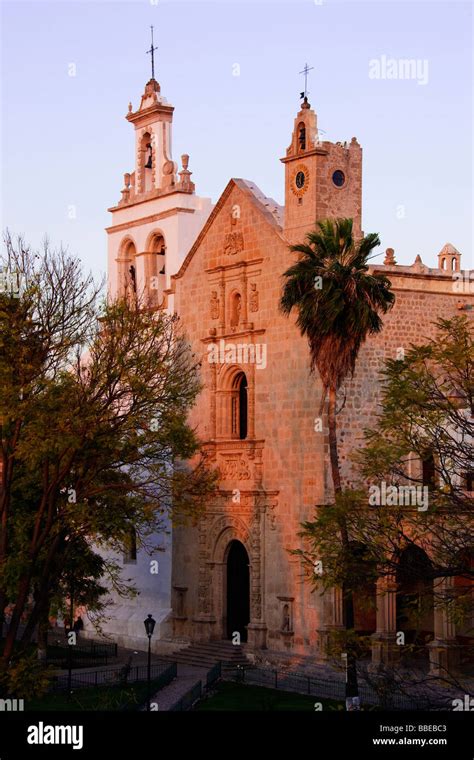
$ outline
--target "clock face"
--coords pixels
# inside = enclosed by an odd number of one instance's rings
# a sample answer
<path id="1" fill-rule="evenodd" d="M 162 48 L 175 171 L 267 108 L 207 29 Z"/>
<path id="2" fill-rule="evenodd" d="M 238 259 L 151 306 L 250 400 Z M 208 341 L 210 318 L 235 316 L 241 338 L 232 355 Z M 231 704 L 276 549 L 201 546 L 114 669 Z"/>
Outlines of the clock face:
<path id="1" fill-rule="evenodd" d="M 309 179 L 309 172 L 306 165 L 301 163 L 296 166 L 293 171 L 290 180 L 291 184 L 290 185 L 292 192 L 300 198 L 305 194 L 308 189 Z"/>
<path id="2" fill-rule="evenodd" d="M 304 186 L 305 182 L 305 175 L 303 171 L 298 171 L 296 175 L 295 181 L 296 187 L 301 190 Z"/>
<path id="3" fill-rule="evenodd" d="M 332 176 L 332 180 L 334 184 L 338 187 L 342 187 L 345 183 L 345 177 L 344 173 L 340 170 L 335 170 Z"/>

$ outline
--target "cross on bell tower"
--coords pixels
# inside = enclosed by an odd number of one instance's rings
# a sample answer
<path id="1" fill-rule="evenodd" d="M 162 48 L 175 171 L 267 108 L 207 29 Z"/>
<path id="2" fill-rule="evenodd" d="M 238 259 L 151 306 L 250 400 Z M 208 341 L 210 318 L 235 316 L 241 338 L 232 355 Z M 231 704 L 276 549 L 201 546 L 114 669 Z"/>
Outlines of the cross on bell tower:
<path id="1" fill-rule="evenodd" d="M 151 30 L 151 46 L 149 50 L 147 52 L 146 50 L 147 54 L 151 54 L 151 62 L 152 74 L 151 78 L 153 79 L 155 78 L 154 71 L 154 52 L 159 48 L 156 46 L 154 46 L 153 31 L 154 28 L 152 24 L 150 28 Z"/>

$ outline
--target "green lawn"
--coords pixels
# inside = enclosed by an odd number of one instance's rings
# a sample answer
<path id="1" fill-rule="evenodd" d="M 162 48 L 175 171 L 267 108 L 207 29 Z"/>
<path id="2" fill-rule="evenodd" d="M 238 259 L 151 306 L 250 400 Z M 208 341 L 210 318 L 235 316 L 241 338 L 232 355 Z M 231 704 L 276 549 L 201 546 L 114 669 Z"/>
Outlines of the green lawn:
<path id="1" fill-rule="evenodd" d="M 215 692 L 210 697 L 199 702 L 194 709 L 200 711 L 315 711 L 315 703 L 321 703 L 323 710 L 337 710 L 343 707 L 343 703 L 330 700 L 257 686 L 221 681 L 216 686 Z"/>
<path id="2" fill-rule="evenodd" d="M 116 686 L 83 688 L 74 690 L 69 701 L 65 693 L 50 693 L 39 699 L 31 699 L 25 700 L 25 711 L 53 711 L 84 710 L 88 711 L 105 710 L 136 710 L 145 703 L 147 695 L 147 683 L 132 683 L 124 687 Z M 152 681 L 151 693 L 155 694 L 160 687 L 160 681 Z"/>

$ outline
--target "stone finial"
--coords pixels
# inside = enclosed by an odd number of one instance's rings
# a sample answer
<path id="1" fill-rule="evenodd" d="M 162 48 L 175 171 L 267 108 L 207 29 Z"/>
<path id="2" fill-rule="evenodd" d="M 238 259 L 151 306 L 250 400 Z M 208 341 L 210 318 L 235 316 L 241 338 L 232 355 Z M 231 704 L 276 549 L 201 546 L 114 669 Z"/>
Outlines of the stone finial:
<path id="1" fill-rule="evenodd" d="M 384 265 L 388 265 L 393 266 L 397 264 L 394 254 L 394 249 L 392 248 L 387 248 L 385 257 L 384 261 Z"/>
<path id="2" fill-rule="evenodd" d="M 132 104 L 133 103 L 129 102 L 128 107 L 128 112 L 131 113 L 133 108 Z"/>
<path id="3" fill-rule="evenodd" d="M 130 188 L 131 178 L 130 173 L 124 173 L 124 187 L 121 192 L 122 197 L 119 205 L 128 203 L 130 198 Z"/>
<path id="4" fill-rule="evenodd" d="M 304 96 L 304 99 L 302 104 L 301 105 L 301 109 L 310 109 L 311 107 L 309 102 L 308 101 L 307 96 Z"/>
<path id="5" fill-rule="evenodd" d="M 179 184 L 181 189 L 193 192 L 195 188 L 194 184 L 191 180 L 191 174 L 193 173 L 188 170 L 189 160 L 189 155 L 184 153 L 181 157 L 182 165 L 182 169 L 179 173 Z"/>
<path id="6" fill-rule="evenodd" d="M 412 268 L 416 271 L 421 272 L 425 272 L 429 269 L 428 268 L 423 262 L 419 253 L 417 255 L 413 264 L 412 263 Z"/>

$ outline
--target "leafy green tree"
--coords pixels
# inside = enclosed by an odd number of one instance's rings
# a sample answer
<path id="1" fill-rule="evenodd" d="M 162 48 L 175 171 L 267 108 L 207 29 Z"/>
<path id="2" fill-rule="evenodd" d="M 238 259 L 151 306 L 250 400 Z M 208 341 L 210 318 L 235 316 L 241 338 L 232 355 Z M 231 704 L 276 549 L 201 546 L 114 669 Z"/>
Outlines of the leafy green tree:
<path id="1" fill-rule="evenodd" d="M 14 241 L 7 232 L 0 262 L 4 275 L 20 283 L 20 291 L 11 293 L 6 290 L 0 294 L 0 611 L 0 634 L 3 619 L 2 614 L 9 600 L 6 595 L 6 585 L 1 578 L 12 574 L 5 569 L 6 558 L 11 555 L 10 547 L 12 518 L 11 507 L 14 473 L 17 462 L 17 450 L 23 434 L 24 422 L 38 405 L 40 393 L 70 363 L 75 349 L 86 342 L 97 311 L 97 301 L 101 286 L 93 283 L 91 276 L 82 276 L 79 262 L 71 257 L 62 249 L 56 252 L 45 242 L 41 253 L 34 252 L 21 237 Z"/>
<path id="2" fill-rule="evenodd" d="M 407 507 L 405 503 L 378 509 L 368 509 L 366 518 L 359 525 L 360 540 L 371 540 L 381 571 L 389 576 L 396 573 L 400 554 L 406 546 L 417 545 L 430 554 L 430 566 L 426 570 L 429 594 L 433 596 L 434 605 L 443 607 L 451 620 L 461 627 L 472 618 L 474 610 L 474 515 L 473 482 L 474 468 L 473 453 L 474 431 L 474 332 L 471 321 L 465 316 L 457 316 L 451 319 L 438 319 L 436 337 L 418 346 L 411 346 L 402 360 L 388 360 L 382 374 L 382 398 L 376 425 L 365 431 L 366 445 L 355 458 L 366 481 L 377 484 L 383 481 L 408 493 L 425 489 L 427 498 L 423 507 Z M 422 463 L 429 457 L 431 471 L 428 485 Z"/>
<path id="3" fill-rule="evenodd" d="M 474 630 L 468 626 L 474 612 L 474 502 L 472 488 L 474 423 L 473 413 L 474 349 L 472 322 L 463 316 L 438 320 L 436 336 L 420 345 L 410 347 L 403 359 L 387 361 L 380 374 L 380 402 L 375 424 L 365 431 L 365 445 L 352 457 L 359 470 L 357 487 L 343 492 L 333 509 L 318 509 L 314 519 L 301 526 L 305 549 L 294 552 L 301 556 L 315 588 L 323 590 L 335 585 L 347 588 L 353 593 L 366 588 L 378 578 L 397 578 L 403 553 L 408 547 L 417 547 L 429 554 L 430 560 L 423 568 L 426 584 L 419 587 L 411 616 L 414 629 L 428 608 L 441 609 L 473 642 Z M 381 668 L 379 683 L 367 672 L 373 686 L 388 684 L 390 693 L 405 693 L 411 687 L 423 685 L 428 699 L 436 700 L 440 682 L 461 688 L 459 673 L 446 666 L 434 677 L 416 672 L 410 665 L 415 645 L 396 647 L 406 669 L 398 676 L 388 668 Z M 370 489 L 383 483 L 403 489 L 428 489 L 428 502 L 420 505 L 403 497 L 395 503 L 375 505 L 370 503 Z M 432 456 L 434 475 L 428 488 L 422 465 L 429 452 Z M 473 662 L 474 648 L 468 642 L 461 651 L 466 669 Z M 346 526 L 351 552 L 347 552 L 338 529 L 342 521 Z M 325 572 L 320 577 L 314 574 L 314 559 L 322 560 Z M 407 569 L 409 581 L 417 579 L 417 562 Z M 363 643 L 357 635 L 351 642 L 355 652 Z M 373 601 L 367 594 L 366 604 L 369 608 Z"/>
<path id="4" fill-rule="evenodd" d="M 32 263 L 32 253 L 7 241 L 7 264 L 21 274 L 25 288 L 17 299 L 5 293 L 0 296 L 0 440 L 2 457 L 0 582 L 2 611 L 10 601 L 11 616 L 2 659 L 4 669 L 11 657 L 20 622 L 29 620 L 31 595 L 36 590 L 36 620 L 44 613 L 44 597 L 56 594 L 64 580 L 57 567 L 58 556 L 70 562 L 72 545 L 84 557 L 84 542 L 123 552 L 133 525 L 142 545 L 153 551 L 153 536 L 163 530 L 168 515 L 189 519 L 198 514 L 215 485 L 215 475 L 206 467 L 195 432 L 187 425 L 187 414 L 200 389 L 197 362 L 191 354 L 177 318 L 158 311 L 141 310 L 122 300 L 97 306 L 97 291 L 74 260 L 48 249 Z M 180 463 L 193 460 L 192 467 Z"/>

